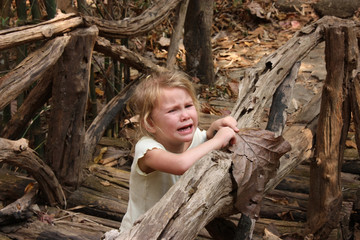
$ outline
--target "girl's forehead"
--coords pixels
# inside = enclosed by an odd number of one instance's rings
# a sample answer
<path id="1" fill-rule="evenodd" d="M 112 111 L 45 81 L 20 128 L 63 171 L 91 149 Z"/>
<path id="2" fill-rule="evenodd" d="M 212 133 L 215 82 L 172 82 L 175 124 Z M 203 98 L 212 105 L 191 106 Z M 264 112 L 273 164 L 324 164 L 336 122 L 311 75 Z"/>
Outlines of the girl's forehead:
<path id="1" fill-rule="evenodd" d="M 179 96 L 190 97 L 191 99 L 191 96 L 187 90 L 183 88 L 179 87 L 165 87 L 160 90 L 159 95 L 160 99 L 161 97 L 170 98 L 175 98 Z"/>
<path id="2" fill-rule="evenodd" d="M 178 102 L 187 101 L 192 101 L 191 95 L 185 89 L 175 87 L 177 88 L 164 88 L 160 91 L 158 96 L 156 99 L 155 106 L 161 105 Z"/>

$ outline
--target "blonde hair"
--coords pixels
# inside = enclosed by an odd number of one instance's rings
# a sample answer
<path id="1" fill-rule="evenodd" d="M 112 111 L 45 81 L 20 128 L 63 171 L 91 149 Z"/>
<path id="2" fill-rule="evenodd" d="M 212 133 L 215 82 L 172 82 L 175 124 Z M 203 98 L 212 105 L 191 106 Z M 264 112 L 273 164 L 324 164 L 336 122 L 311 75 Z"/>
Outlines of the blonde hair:
<path id="1" fill-rule="evenodd" d="M 142 134 L 145 135 L 152 136 L 146 129 L 151 119 L 151 114 L 154 108 L 158 98 L 162 92 L 162 89 L 167 88 L 180 88 L 185 90 L 189 94 L 192 99 L 197 112 L 199 112 L 199 103 L 196 97 L 196 92 L 194 87 L 188 76 L 183 73 L 179 72 L 166 72 L 162 73 L 156 73 L 152 75 L 141 81 L 141 82 L 136 88 L 131 101 L 136 112 L 139 116 L 140 128 Z"/>

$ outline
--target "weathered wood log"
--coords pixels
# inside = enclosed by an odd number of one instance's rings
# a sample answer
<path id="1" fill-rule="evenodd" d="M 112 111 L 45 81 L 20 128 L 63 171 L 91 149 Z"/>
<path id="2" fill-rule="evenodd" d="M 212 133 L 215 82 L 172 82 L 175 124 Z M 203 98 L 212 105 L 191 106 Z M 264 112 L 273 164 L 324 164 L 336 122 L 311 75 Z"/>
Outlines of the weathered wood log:
<path id="1" fill-rule="evenodd" d="M 23 196 L 24 191 L 27 185 L 31 183 L 36 183 L 36 182 L 33 178 L 25 176 L 24 175 L 19 173 L 15 173 L 14 171 L 9 171 L 4 169 L 0 169 L 0 201 L 2 201 L 4 205 L 6 205 L 17 200 L 18 199 Z"/>
<path id="2" fill-rule="evenodd" d="M 37 24 L 11 28 L 4 30 L 0 30 L 0 50 L 17 46 L 26 43 L 44 39 L 50 38 L 56 35 L 62 34 L 70 31 L 75 28 L 80 26 L 83 22 L 82 18 L 73 14 L 63 14 L 59 12 L 56 17 L 48 21 Z M 58 54 L 59 56 L 62 54 Z"/>
<path id="3" fill-rule="evenodd" d="M 116 21 L 106 20 L 94 17 L 88 16 L 83 16 L 85 24 L 88 26 L 95 25 L 99 28 L 99 35 L 102 36 L 116 38 L 125 38 L 140 35 L 146 33 L 162 22 L 181 1 L 182 0 L 158 0 L 151 6 L 144 11 L 141 15 L 131 18 Z"/>
<path id="4" fill-rule="evenodd" d="M 110 43 L 110 41 L 102 37 L 98 37 L 95 45 L 94 50 L 105 54 L 112 57 L 117 60 L 130 66 L 145 74 L 149 74 L 153 72 L 165 72 L 167 69 L 155 64 L 150 60 L 128 49 L 124 45 L 114 44 Z"/>
<path id="5" fill-rule="evenodd" d="M 268 192 L 275 188 L 281 181 L 301 163 L 311 157 L 313 153 L 313 138 L 314 138 L 318 115 L 320 111 L 320 95 L 316 95 L 292 120 L 292 124 L 284 129 L 283 137 L 293 146 L 292 150 L 280 159 L 280 166 L 275 177 L 270 180 L 266 186 L 265 192 Z"/>
<path id="6" fill-rule="evenodd" d="M 267 103 L 270 101 L 276 90 L 297 61 L 301 61 L 322 39 L 323 35 L 324 24 L 330 24 L 336 21 L 337 18 L 325 17 L 310 25 L 305 27 L 296 33 L 293 38 L 273 53 L 266 57 L 262 58 L 257 65 L 249 69 L 245 74 L 245 78 L 240 82 L 239 91 L 239 97 L 232 111 L 232 114 L 238 122 L 238 127 L 260 127 L 263 111 Z"/>
<path id="7" fill-rule="evenodd" d="M 50 205 L 57 205 L 66 206 L 66 200 L 62 188 L 50 167 L 49 167 L 35 154 L 33 150 L 29 148 L 26 140 L 22 139 L 15 141 L 0 138 L 0 161 L 22 168 L 29 172 L 34 178 L 38 183 L 40 189 L 45 196 Z"/>
<path id="8" fill-rule="evenodd" d="M 292 99 L 294 84 L 295 86 L 295 80 L 297 77 L 301 62 L 296 62 L 288 74 L 276 90 L 273 97 L 271 106 L 267 125 L 265 129 L 274 132 L 276 136 L 281 136 L 286 125 L 287 118 L 287 114 L 286 110 L 288 109 Z"/>
<path id="9" fill-rule="evenodd" d="M 308 164 L 301 164 L 296 168 L 289 174 L 277 185 L 276 189 L 296 192 L 308 194 L 310 192 L 309 188 L 310 188 L 309 184 L 308 184 L 310 176 L 310 168 Z M 356 197 L 356 192 L 360 182 L 357 178 L 356 174 L 341 172 L 341 184 L 343 188 L 343 199 L 346 201 L 354 201 Z"/>
<path id="10" fill-rule="evenodd" d="M 308 210 L 308 225 L 311 233 L 313 233 L 316 239 L 326 239 L 330 233 L 338 224 L 342 201 L 342 195 L 340 178 L 341 168 L 345 146 L 345 142 L 350 123 L 351 115 L 351 111 L 349 99 L 349 87 L 352 81 L 353 75 L 353 71 L 357 69 L 358 65 L 359 50 L 356 35 L 357 30 L 356 25 L 352 22 L 340 22 L 340 23 L 326 29 L 325 36 L 326 43 L 325 48 L 326 68 L 328 72 L 322 94 L 322 99 L 317 132 L 316 152 L 314 159 L 311 164 L 310 189 L 310 204 Z"/>
<path id="11" fill-rule="evenodd" d="M 34 186 L 28 187 L 28 189 L 24 195 L 24 196 L 20 198 L 14 202 L 8 205 L 0 210 L 0 225 L 5 225 L 20 221 L 28 218 L 30 214 L 29 213 L 29 206 L 35 202 L 37 198 L 36 194 L 37 194 L 38 187 L 39 186 L 35 185 Z"/>
<path id="12" fill-rule="evenodd" d="M 54 76 L 49 127 L 47 142 L 47 150 L 46 154 L 49 164 L 54 170 L 62 186 L 73 190 L 77 188 L 81 180 L 81 172 L 85 165 L 83 159 L 83 146 L 85 131 L 85 115 L 90 75 L 90 71 L 93 48 L 98 32 L 97 28 L 94 26 L 90 28 L 77 30 L 70 33 L 70 40 L 56 66 Z"/>
<path id="13" fill-rule="evenodd" d="M 83 206 L 77 210 L 84 213 L 102 217 L 108 219 L 120 221 L 125 213 L 127 208 L 128 198 L 129 179 L 130 175 L 128 171 L 123 170 L 110 167 L 106 167 L 98 164 L 94 164 L 89 167 L 90 172 L 77 190 L 73 193 L 72 193 L 68 199 L 68 203 L 69 207 Z M 120 225 L 119 223 L 116 227 L 117 229 Z"/>
<path id="14" fill-rule="evenodd" d="M 38 212 L 38 220 L 23 224 L 25 227 L 20 228 L 16 225 L 12 226 L 11 225 L 0 229 L 1 232 L 5 232 L 7 236 L 13 239 L 25 240 L 28 239 L 65 239 L 88 240 L 99 240 L 105 231 L 112 229 L 106 225 L 113 226 L 117 224 L 115 222 L 104 219 L 100 219 L 92 216 L 88 216 L 80 213 L 76 213 L 59 209 L 49 208 L 48 207 L 47 212 Z"/>
<path id="15" fill-rule="evenodd" d="M 7 105 L 14 99 L 22 92 L 28 88 L 36 81 L 43 77 L 54 65 L 62 54 L 65 47 L 67 45 L 70 38 L 68 35 L 63 37 L 59 37 L 52 40 L 45 44 L 42 48 L 31 54 L 19 64 L 16 68 L 6 75 L 0 78 L 0 109 L 3 109 Z"/>
<path id="16" fill-rule="evenodd" d="M 275 133 L 275 136 L 281 136 L 286 123 L 287 117 L 286 111 L 291 101 L 293 89 L 299 68 L 300 68 L 300 62 L 296 62 L 284 80 L 279 86 L 275 92 L 273 98 L 268 121 L 266 129 Z M 238 224 L 236 234 L 234 239 L 241 240 L 252 239 L 252 232 L 255 226 L 255 219 L 251 219 L 246 214 L 242 214 Z M 270 180 L 273 178 L 271 176 Z"/>

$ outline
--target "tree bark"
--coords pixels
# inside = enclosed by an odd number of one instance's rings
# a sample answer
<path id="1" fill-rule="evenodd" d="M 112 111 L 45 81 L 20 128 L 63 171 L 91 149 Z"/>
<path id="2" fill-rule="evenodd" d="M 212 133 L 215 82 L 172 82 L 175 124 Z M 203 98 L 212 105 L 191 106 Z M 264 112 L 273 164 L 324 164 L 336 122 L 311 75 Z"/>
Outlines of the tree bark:
<path id="1" fill-rule="evenodd" d="M 198 77 L 203 84 L 213 85 L 215 81 L 212 52 L 211 36 L 213 9 L 213 1 L 202 1 L 190 0 L 185 22 L 184 37 L 184 44 L 186 51 L 186 72 L 193 77 Z"/>
<path id="2" fill-rule="evenodd" d="M 62 186 L 67 187 L 71 190 L 76 189 L 81 179 L 81 171 L 84 167 L 83 160 L 83 149 L 85 130 L 85 114 L 89 82 L 92 51 L 98 32 L 96 27 L 92 27 L 86 29 L 74 31 L 70 34 L 71 38 L 55 69 L 52 94 L 51 109 L 47 142 L 47 151 L 46 156 L 50 166 L 53 168 Z"/>

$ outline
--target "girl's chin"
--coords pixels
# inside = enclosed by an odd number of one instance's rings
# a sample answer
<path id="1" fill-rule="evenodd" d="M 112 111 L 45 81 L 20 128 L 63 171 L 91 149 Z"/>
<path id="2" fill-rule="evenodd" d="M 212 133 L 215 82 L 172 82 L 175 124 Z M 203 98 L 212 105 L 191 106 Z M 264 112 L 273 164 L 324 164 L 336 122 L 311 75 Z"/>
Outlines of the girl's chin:
<path id="1" fill-rule="evenodd" d="M 182 142 L 191 142 L 193 138 L 193 136 L 194 135 L 190 134 L 186 136 L 180 136 L 180 138 Z"/>

